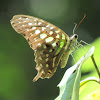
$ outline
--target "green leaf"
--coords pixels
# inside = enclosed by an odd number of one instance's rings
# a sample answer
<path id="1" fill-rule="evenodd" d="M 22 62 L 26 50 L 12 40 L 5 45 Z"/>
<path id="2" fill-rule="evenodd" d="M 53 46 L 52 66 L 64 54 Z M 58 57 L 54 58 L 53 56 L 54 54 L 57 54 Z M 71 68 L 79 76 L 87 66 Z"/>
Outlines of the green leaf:
<path id="1" fill-rule="evenodd" d="M 84 88 L 85 89 L 88 82 L 97 82 L 99 85 L 100 83 L 99 79 L 93 76 L 90 77 L 86 78 L 80 82 L 80 88 L 79 93 L 80 95 L 83 90 L 84 92 Z M 94 86 L 93 84 L 92 86 Z M 87 88 L 88 90 L 88 87 Z"/>
<path id="2" fill-rule="evenodd" d="M 83 62 L 87 59 L 93 54 L 95 46 L 94 48 L 94 46 L 89 50 L 88 51 L 82 58 L 81 56 L 81 58 L 75 65 L 71 67 L 67 70 L 66 71 L 61 81 L 58 85 L 58 86 L 60 89 L 60 93 L 59 96 L 54 100 L 71 100 L 69 99 L 74 100 L 78 100 L 79 98 L 79 89 L 80 83 L 81 73 L 81 69 Z"/>
<path id="3" fill-rule="evenodd" d="M 90 49 L 91 46 L 95 46 L 95 50 L 93 56 L 94 54 L 94 58 L 99 70 L 100 70 L 100 37 L 99 37 L 89 45 L 82 46 L 79 48 L 78 49 L 74 54 L 75 55 L 73 55 L 75 60 L 77 61 L 79 58 L 80 57 L 84 55 L 82 54 L 85 54 L 89 47 Z M 87 78 L 88 77 L 94 76 L 94 77 L 98 78 L 98 75 L 93 63 L 91 59 L 92 58 L 88 58 L 84 63 L 82 66 L 82 69 L 81 73 L 83 73 L 82 77 L 81 78 L 82 80 Z M 82 88 L 81 94 L 80 92 L 79 100 L 83 100 L 84 96 L 85 97 L 92 92 L 98 89 L 99 88 L 100 90 L 100 84 L 99 84 L 96 82 L 92 81 L 88 81 L 85 86 L 83 90 Z"/>
<path id="4" fill-rule="evenodd" d="M 92 81 L 100 83 L 98 78 L 97 78 L 93 76 L 91 77 L 89 77 L 85 79 L 80 82 L 80 87 L 87 83 L 87 82 Z"/>

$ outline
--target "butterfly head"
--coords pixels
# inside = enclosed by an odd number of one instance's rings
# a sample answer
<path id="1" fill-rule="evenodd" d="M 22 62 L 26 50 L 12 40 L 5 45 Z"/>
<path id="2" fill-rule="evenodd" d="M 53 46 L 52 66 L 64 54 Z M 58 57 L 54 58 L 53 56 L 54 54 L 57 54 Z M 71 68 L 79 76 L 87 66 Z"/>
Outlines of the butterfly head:
<path id="1" fill-rule="evenodd" d="M 69 50 L 71 54 L 76 48 L 77 46 L 78 41 L 77 43 L 78 36 L 79 35 L 75 34 L 71 36 L 70 39 Z"/>
<path id="2" fill-rule="evenodd" d="M 70 39 L 72 41 L 76 41 L 78 39 L 78 35 L 76 34 L 75 34 L 71 36 Z"/>

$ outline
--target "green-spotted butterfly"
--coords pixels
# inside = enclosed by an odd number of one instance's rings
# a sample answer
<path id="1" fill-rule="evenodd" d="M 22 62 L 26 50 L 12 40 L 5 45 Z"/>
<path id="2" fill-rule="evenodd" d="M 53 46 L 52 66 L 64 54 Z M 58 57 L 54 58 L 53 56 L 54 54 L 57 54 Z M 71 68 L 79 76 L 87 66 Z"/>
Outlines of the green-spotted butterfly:
<path id="1" fill-rule="evenodd" d="M 28 42 L 30 46 L 34 51 L 36 65 L 36 69 L 38 72 L 34 79 L 33 80 L 34 82 L 38 80 L 40 78 L 44 79 L 45 78 L 51 78 L 55 72 L 60 61 L 61 61 L 61 68 L 64 68 L 66 65 L 70 54 L 74 51 L 77 46 L 77 42 L 78 36 L 77 34 L 74 34 L 70 37 L 63 31 L 59 28 L 50 23 L 38 18 L 30 16 L 24 15 L 15 15 L 11 20 L 11 24 L 15 31 L 24 36 L 25 38 Z"/>

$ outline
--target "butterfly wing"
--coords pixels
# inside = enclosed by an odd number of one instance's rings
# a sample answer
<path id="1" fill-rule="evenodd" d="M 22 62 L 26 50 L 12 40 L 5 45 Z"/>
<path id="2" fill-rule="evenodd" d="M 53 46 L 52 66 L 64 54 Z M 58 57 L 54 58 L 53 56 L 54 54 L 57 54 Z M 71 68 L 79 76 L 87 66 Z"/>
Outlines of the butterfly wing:
<path id="1" fill-rule="evenodd" d="M 67 47 L 68 43 L 67 43 L 69 38 L 67 34 L 57 27 L 50 23 L 38 18 L 25 15 L 15 15 L 11 20 L 11 24 L 12 26 L 15 30 L 17 32 L 20 34 L 22 34 L 28 42 L 30 46 L 34 51 L 35 58 L 36 64 L 36 69 L 38 72 L 38 73 L 34 79 L 33 80 L 33 81 L 37 81 L 40 78 L 44 79 L 45 78 L 49 78 L 53 75 L 56 70 L 60 60 L 65 50 L 65 47 Z"/>

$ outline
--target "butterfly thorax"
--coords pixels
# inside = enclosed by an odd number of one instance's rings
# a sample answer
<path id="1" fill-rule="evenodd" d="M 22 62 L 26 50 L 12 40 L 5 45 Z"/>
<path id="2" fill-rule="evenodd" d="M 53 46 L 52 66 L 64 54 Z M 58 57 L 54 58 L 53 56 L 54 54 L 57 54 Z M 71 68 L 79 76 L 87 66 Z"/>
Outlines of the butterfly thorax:
<path id="1" fill-rule="evenodd" d="M 77 45 L 77 43 L 78 35 L 75 34 L 73 35 L 70 37 L 69 36 L 69 41 L 67 46 L 66 44 L 66 49 L 63 55 L 62 54 L 61 63 L 61 68 L 64 68 L 66 65 L 70 54 L 76 49 Z"/>

